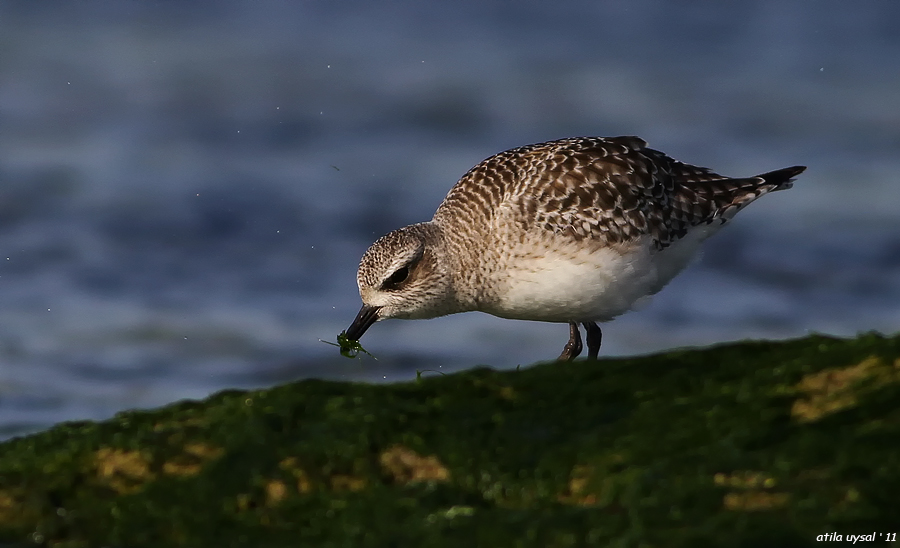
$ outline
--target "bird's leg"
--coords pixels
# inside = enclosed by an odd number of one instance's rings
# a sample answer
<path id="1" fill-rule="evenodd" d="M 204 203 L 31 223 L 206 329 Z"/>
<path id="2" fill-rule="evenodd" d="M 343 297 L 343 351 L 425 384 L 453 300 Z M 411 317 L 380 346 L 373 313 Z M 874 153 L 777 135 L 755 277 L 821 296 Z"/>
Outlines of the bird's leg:
<path id="1" fill-rule="evenodd" d="M 601 346 L 602 336 L 602 332 L 598 325 L 594 322 L 583 322 L 583 325 L 586 330 L 586 336 L 588 348 L 588 359 L 596 359 L 598 356 L 599 350 Z"/>
<path id="2" fill-rule="evenodd" d="M 583 348 L 582 341 L 577 323 L 575 322 L 569 322 L 570 333 L 570 337 L 561 354 L 557 359 L 557 361 L 572 361 L 580 354 Z"/>

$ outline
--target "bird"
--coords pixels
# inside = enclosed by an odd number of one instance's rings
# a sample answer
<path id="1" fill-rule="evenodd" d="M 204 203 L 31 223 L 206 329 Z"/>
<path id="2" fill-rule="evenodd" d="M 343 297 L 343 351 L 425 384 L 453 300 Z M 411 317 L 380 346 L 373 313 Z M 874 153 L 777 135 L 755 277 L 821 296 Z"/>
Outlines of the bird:
<path id="1" fill-rule="evenodd" d="M 573 137 L 518 147 L 490 156 L 467 171 L 450 190 L 430 221 L 404 226 L 377 239 L 364 253 L 357 269 L 357 283 L 363 306 L 343 335 L 356 342 L 375 322 L 391 318 L 423 319 L 476 310 L 503 318 L 569 324 L 569 338 L 557 360 L 572 361 L 584 348 L 578 324 L 585 328 L 589 359 L 597 359 L 602 340 L 599 324 L 617 317 L 660 290 L 690 263 L 702 241 L 714 234 L 741 209 L 766 193 L 791 188 L 793 179 L 807 167 L 793 166 L 746 178 L 729 178 L 705 168 L 683 163 L 647 146 L 646 141 L 634 136 L 611 137 Z"/>

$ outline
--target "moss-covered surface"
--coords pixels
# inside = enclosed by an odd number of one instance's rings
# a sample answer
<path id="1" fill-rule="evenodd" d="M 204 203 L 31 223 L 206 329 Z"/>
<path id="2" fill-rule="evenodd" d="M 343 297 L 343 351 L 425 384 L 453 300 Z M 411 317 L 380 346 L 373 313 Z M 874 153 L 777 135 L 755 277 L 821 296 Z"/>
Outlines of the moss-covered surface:
<path id="1" fill-rule="evenodd" d="M 852 340 L 813 337 L 787 342 L 751 342 L 630 359 L 538 365 L 516 371 L 474 370 L 388 386 L 307 380 L 267 390 L 223 392 L 201 402 L 182 402 L 158 410 L 122 413 L 107 422 L 64 423 L 45 432 L 0 443 L 0 541 L 70 547 L 404 546 L 799 546 L 816 544 L 816 535 L 900 532 L 900 339 L 868 335 Z"/>

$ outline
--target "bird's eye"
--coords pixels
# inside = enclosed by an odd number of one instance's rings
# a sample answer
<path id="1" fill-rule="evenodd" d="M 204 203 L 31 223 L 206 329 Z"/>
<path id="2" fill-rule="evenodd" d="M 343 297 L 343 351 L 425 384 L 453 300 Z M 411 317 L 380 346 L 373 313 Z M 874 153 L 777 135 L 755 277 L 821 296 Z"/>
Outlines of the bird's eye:
<path id="1" fill-rule="evenodd" d="M 404 266 L 399 269 L 392 274 L 387 279 L 384 284 L 385 288 L 386 287 L 396 286 L 406 280 L 409 274 L 409 266 Z"/>

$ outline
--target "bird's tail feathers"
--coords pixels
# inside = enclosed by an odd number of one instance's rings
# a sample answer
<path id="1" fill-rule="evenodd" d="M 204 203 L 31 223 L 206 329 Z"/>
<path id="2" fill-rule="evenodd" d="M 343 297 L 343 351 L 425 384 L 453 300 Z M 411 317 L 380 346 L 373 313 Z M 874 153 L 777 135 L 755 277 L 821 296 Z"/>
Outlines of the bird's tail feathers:
<path id="1" fill-rule="evenodd" d="M 763 179 L 766 185 L 773 185 L 772 191 L 788 189 L 792 187 L 793 178 L 806 170 L 806 166 L 791 166 L 793 167 L 784 168 L 758 175 L 757 178 Z"/>

